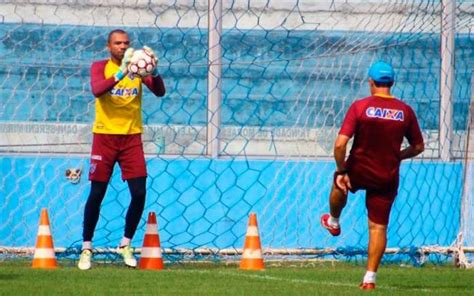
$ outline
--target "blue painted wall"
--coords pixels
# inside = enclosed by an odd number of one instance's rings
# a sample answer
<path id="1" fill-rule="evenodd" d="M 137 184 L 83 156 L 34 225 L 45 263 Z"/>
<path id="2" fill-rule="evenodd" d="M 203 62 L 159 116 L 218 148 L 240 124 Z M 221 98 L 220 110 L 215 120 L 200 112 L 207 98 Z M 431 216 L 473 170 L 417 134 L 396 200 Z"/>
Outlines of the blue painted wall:
<path id="1" fill-rule="evenodd" d="M 149 175 L 147 195 L 146 212 L 157 211 L 159 227 L 163 248 L 194 247 L 242 248 L 249 212 L 257 212 L 263 247 L 287 248 L 306 247 L 365 247 L 367 239 L 367 221 L 363 193 L 352 194 L 342 217 L 343 235 L 339 238 L 331 238 L 319 225 L 319 216 L 328 210 L 328 193 L 334 167 L 332 162 L 219 160 L 213 161 L 206 159 L 169 159 L 153 158 L 148 160 Z M 83 209 L 89 190 L 89 183 L 85 175 L 78 185 L 70 184 L 62 175 L 66 168 L 83 165 L 87 176 L 87 158 L 53 158 L 1 157 L 0 168 L 4 175 L 0 189 L 0 215 L 2 219 L 0 226 L 0 246 L 34 246 L 40 210 L 44 207 L 48 208 L 56 247 L 67 247 L 80 244 L 82 227 Z M 462 165 L 458 163 L 426 162 L 406 162 L 402 167 L 400 189 L 390 221 L 389 247 L 434 245 L 447 246 L 453 242 L 459 229 Z M 115 246 L 123 233 L 124 217 L 129 201 L 128 185 L 120 180 L 120 171 L 117 167 L 104 202 L 94 242 L 96 246 Z M 146 213 L 133 243 L 140 247 L 144 233 Z"/>

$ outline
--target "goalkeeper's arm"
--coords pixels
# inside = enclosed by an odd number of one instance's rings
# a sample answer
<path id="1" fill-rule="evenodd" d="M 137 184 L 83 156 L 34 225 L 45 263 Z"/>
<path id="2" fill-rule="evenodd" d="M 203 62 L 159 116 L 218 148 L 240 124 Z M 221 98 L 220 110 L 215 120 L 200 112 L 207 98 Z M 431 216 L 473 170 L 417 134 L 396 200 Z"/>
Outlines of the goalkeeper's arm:
<path id="1" fill-rule="evenodd" d="M 93 63 L 91 67 L 91 86 L 92 92 L 95 97 L 99 97 L 111 89 L 116 84 L 126 76 L 128 72 L 128 65 L 135 49 L 129 47 L 125 52 L 123 57 L 121 63 L 119 70 L 113 77 L 106 79 L 104 75 L 106 65 L 108 61 L 102 61 Z"/>
<path id="2" fill-rule="evenodd" d="M 94 62 L 91 67 L 91 88 L 92 92 L 95 97 L 99 97 L 113 88 L 118 82 L 115 77 L 111 77 L 107 79 L 105 78 L 104 73 L 105 67 L 108 61 L 104 60 L 105 61 Z"/>
<path id="3" fill-rule="evenodd" d="M 164 96 L 166 91 L 165 88 L 164 83 L 160 75 L 154 76 L 150 75 L 142 79 L 143 83 L 157 96 Z"/>

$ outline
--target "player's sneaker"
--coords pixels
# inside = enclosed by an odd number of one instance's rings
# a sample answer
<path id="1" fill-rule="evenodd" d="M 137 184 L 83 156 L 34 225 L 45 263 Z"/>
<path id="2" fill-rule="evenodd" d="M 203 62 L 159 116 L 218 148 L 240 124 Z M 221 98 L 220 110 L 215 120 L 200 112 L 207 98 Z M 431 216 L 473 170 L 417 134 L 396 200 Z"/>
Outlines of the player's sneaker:
<path id="1" fill-rule="evenodd" d="M 82 270 L 87 270 L 91 268 L 91 265 L 92 251 L 88 249 L 86 249 L 82 251 L 80 257 L 78 264 L 78 268 Z"/>
<path id="2" fill-rule="evenodd" d="M 117 249 L 117 253 L 121 255 L 126 266 L 133 268 L 135 268 L 137 265 L 137 261 L 133 254 L 133 249 L 129 246 L 123 246 L 125 247 L 120 247 Z"/>
<path id="3" fill-rule="evenodd" d="M 328 230 L 331 235 L 335 236 L 339 236 L 341 232 L 341 231 L 340 227 L 334 227 L 330 225 L 329 226 L 328 220 L 330 216 L 329 214 L 323 214 L 321 217 L 321 225 Z"/>
<path id="4" fill-rule="evenodd" d="M 360 289 L 365 290 L 371 290 L 375 289 L 375 283 L 366 283 L 362 282 L 359 286 Z"/>

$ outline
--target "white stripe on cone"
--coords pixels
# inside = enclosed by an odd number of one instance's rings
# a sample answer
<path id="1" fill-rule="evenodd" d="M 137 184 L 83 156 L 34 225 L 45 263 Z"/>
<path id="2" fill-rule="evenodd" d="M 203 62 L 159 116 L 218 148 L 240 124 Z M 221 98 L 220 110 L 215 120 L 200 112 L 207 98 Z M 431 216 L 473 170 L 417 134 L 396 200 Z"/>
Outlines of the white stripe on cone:
<path id="1" fill-rule="evenodd" d="M 51 234 L 50 229 L 48 225 L 40 225 L 38 229 L 38 237 L 39 235 L 43 235 L 47 236 L 46 235 L 50 236 Z"/>
<path id="2" fill-rule="evenodd" d="M 146 234 L 158 234 L 157 225 L 158 224 L 147 224 L 146 229 L 145 235 Z"/>
<path id="3" fill-rule="evenodd" d="M 34 257 L 35 258 L 55 258 L 55 253 L 53 249 L 49 248 L 38 248 L 35 250 Z"/>
<path id="4" fill-rule="evenodd" d="M 258 228 L 255 226 L 248 226 L 247 232 L 246 236 L 259 236 L 258 233 Z"/>
<path id="5" fill-rule="evenodd" d="M 144 258 L 161 258 L 162 256 L 162 252 L 160 247 L 143 247 L 141 250 L 141 257 Z"/>
<path id="6" fill-rule="evenodd" d="M 255 250 L 245 249 L 242 255 L 243 258 L 250 259 L 261 259 L 262 257 L 262 255 L 261 250 Z"/>

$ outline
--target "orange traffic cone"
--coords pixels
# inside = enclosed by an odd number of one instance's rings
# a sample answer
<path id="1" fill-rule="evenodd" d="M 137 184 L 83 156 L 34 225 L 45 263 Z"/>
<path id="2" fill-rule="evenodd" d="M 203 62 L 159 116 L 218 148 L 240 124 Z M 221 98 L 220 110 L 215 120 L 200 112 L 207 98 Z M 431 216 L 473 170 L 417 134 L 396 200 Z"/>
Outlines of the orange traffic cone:
<path id="1" fill-rule="evenodd" d="M 53 242 L 50 229 L 50 225 L 48 216 L 47 209 L 42 209 L 37 237 L 37 239 L 34 256 L 32 264 L 33 268 L 51 269 L 58 268 L 54 250 Z"/>
<path id="2" fill-rule="evenodd" d="M 250 215 L 248 227 L 246 235 L 245 242 L 240 265 L 240 269 L 251 270 L 264 270 L 264 262 L 262 256 L 261 245 L 258 230 L 256 214 L 252 212 Z"/>
<path id="3" fill-rule="evenodd" d="M 164 266 L 162 257 L 162 253 L 158 231 L 156 216 L 154 212 L 150 212 L 148 216 L 148 220 L 142 249 L 139 264 L 139 269 L 163 270 Z"/>

